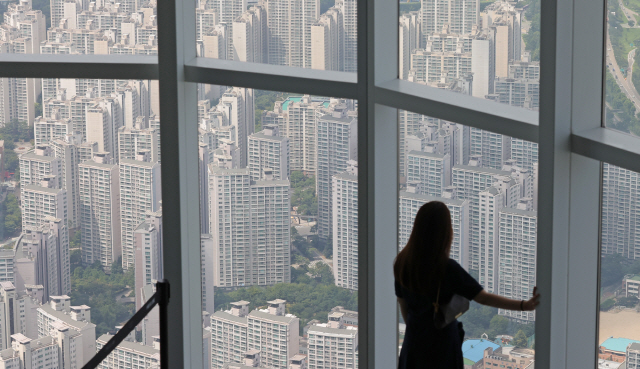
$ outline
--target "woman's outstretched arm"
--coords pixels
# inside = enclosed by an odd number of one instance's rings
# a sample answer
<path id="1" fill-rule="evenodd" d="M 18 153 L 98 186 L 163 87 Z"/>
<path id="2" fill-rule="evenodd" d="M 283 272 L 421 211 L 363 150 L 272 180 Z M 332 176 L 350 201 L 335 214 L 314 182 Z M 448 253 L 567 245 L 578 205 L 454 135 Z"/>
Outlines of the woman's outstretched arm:
<path id="1" fill-rule="evenodd" d="M 524 301 L 511 299 L 487 292 L 482 290 L 473 300 L 483 305 L 510 310 L 519 310 L 530 311 L 535 309 L 539 303 L 540 294 L 537 293 L 537 287 L 534 287 L 533 296 L 531 299 Z"/>

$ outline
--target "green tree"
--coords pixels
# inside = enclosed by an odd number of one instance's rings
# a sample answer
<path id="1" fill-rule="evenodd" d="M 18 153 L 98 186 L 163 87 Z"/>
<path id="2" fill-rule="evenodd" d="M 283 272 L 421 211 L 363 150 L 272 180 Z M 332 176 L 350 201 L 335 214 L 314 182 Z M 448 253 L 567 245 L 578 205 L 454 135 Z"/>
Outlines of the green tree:
<path id="1" fill-rule="evenodd" d="M 76 248 L 80 248 L 81 246 L 81 232 L 80 230 L 76 230 L 73 235 L 73 236 L 70 240 L 70 248 L 74 249 Z"/>
<path id="2" fill-rule="evenodd" d="M 81 267 L 82 265 L 81 250 L 79 249 L 74 249 L 70 251 L 70 266 L 71 274 L 77 267 Z"/>
<path id="3" fill-rule="evenodd" d="M 505 316 L 495 315 L 491 320 L 489 326 L 489 330 L 488 334 L 490 338 L 494 338 L 495 336 L 508 333 L 509 320 Z"/>
<path id="4" fill-rule="evenodd" d="M 515 347 L 522 348 L 526 348 L 528 343 L 527 337 L 524 332 L 523 330 L 518 330 L 518 331 L 514 339 L 513 344 Z"/>
<path id="5" fill-rule="evenodd" d="M 20 233 L 21 229 L 22 222 L 21 215 L 21 210 L 16 197 L 13 193 L 9 193 L 7 196 L 3 204 L 5 217 L 4 222 L 5 236 L 16 236 Z"/>

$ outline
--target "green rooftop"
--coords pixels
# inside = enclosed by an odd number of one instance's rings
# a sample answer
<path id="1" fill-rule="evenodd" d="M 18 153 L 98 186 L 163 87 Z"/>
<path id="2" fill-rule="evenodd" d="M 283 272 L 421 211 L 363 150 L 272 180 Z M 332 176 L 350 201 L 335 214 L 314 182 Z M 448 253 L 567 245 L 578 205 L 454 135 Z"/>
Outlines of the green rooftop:
<path id="1" fill-rule="evenodd" d="M 640 281 L 640 275 L 634 275 L 633 277 L 629 278 L 630 280 L 639 281 Z"/>
<path id="2" fill-rule="evenodd" d="M 303 97 L 304 96 L 290 96 L 283 102 L 282 106 L 282 110 L 287 112 L 288 106 L 289 104 L 293 102 L 297 103 L 301 101 Z M 323 104 L 325 108 L 329 106 L 329 101 L 323 101 Z M 318 101 L 312 98 L 311 101 L 316 102 Z"/>

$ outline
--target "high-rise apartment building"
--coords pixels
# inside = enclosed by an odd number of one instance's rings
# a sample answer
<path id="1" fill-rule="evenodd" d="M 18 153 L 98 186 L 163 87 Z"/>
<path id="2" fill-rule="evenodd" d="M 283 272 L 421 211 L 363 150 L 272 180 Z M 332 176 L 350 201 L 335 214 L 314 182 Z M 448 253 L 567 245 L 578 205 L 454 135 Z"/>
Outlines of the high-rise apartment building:
<path id="1" fill-rule="evenodd" d="M 332 368 L 341 369 L 350 369 L 358 367 L 358 328 L 344 325 L 344 313 L 333 312 L 329 314 L 328 323 L 324 323 L 312 325 L 307 331 L 308 337 L 308 369 L 328 369 Z"/>
<path id="2" fill-rule="evenodd" d="M 100 369 L 113 369 L 122 368 L 141 369 L 158 367 L 160 362 L 160 352 L 159 347 L 153 347 L 135 342 L 130 342 L 125 340 L 116 347 L 107 358 L 102 361 L 98 367 Z M 97 351 L 106 345 L 106 344 L 113 336 L 109 334 L 104 334 L 97 339 L 96 344 Z"/>
<path id="3" fill-rule="evenodd" d="M 62 178 L 61 177 L 62 168 L 60 160 L 54 156 L 54 153 L 50 146 L 38 146 L 33 150 L 19 156 L 20 178 L 20 182 L 22 186 L 31 185 L 38 185 L 46 178 L 52 178 L 55 187 L 60 187 Z"/>
<path id="4" fill-rule="evenodd" d="M 151 160 L 150 153 L 142 151 L 137 154 L 136 160 L 126 159 L 121 160 L 119 164 L 120 198 L 121 237 L 123 268 L 126 270 L 135 265 L 134 231 L 145 219 L 147 212 L 154 212 L 159 210 L 161 197 L 161 190 L 160 186 L 161 174 L 160 164 Z"/>
<path id="5" fill-rule="evenodd" d="M 257 4 L 233 20 L 232 26 L 232 47 L 233 53 L 229 55 L 230 59 L 247 62 L 266 63 L 268 59 L 267 48 L 268 43 L 267 24 L 267 18 L 265 6 L 261 4 Z"/>
<path id="6" fill-rule="evenodd" d="M 96 325 L 91 322 L 90 306 L 85 305 L 75 306 L 70 306 L 70 296 L 62 295 L 64 296 L 50 296 L 50 300 L 48 304 L 41 305 L 37 310 L 37 317 L 36 319 L 39 338 L 50 336 L 53 331 L 66 329 L 70 336 L 73 335 L 76 340 L 77 354 L 82 356 L 81 361 L 82 365 L 86 364 L 96 353 Z"/>
<path id="7" fill-rule="evenodd" d="M 42 224 L 36 228 L 32 226 L 24 228 L 22 233 L 16 242 L 16 258 L 14 262 L 14 275 L 15 285 L 19 292 L 24 291 L 28 285 L 43 285 L 44 300 L 47 301 L 51 295 L 61 295 L 71 293 L 69 238 L 66 222 L 61 219 L 52 217 L 45 217 Z"/>
<path id="8" fill-rule="evenodd" d="M 601 220 L 602 254 L 620 254 L 630 259 L 640 259 L 640 213 L 638 207 L 640 193 L 637 189 L 640 184 L 640 175 L 636 172 L 630 171 L 604 162 L 602 180 L 602 211 Z"/>
<path id="9" fill-rule="evenodd" d="M 135 290 L 139 291 L 144 287 L 153 283 L 163 278 L 162 239 L 162 209 L 155 212 L 149 212 L 145 215 L 148 217 L 138 226 L 134 232 L 135 262 Z M 140 309 L 144 303 L 140 298 L 136 298 L 136 309 Z"/>
<path id="10" fill-rule="evenodd" d="M 37 117 L 34 122 L 34 146 L 38 147 L 58 139 L 63 139 L 67 134 L 71 134 L 72 125 L 70 119 L 56 119 L 54 118 L 46 119 L 42 117 Z"/>
<path id="11" fill-rule="evenodd" d="M 88 143 L 82 143 L 82 136 L 78 133 L 66 135 L 63 139 L 54 140 L 50 144 L 56 158 L 60 160 L 61 168 L 61 184 L 62 188 L 67 190 L 67 198 L 68 220 L 71 228 L 75 228 L 80 226 L 80 208 L 79 185 L 79 164 L 92 159 L 94 154 L 98 152 L 98 146 L 96 142 Z"/>
<path id="12" fill-rule="evenodd" d="M 321 15 L 317 22 L 311 26 L 311 63 L 310 68 L 324 70 L 337 70 L 339 71 L 344 69 L 344 41 L 343 14 L 337 7 L 331 7 L 328 11 Z"/>
<path id="13" fill-rule="evenodd" d="M 347 171 L 347 164 L 349 160 L 357 160 L 357 119 L 354 113 L 349 111 L 346 103 L 340 103 L 336 102 L 327 113 L 318 118 L 317 123 L 317 162 L 316 183 L 318 203 L 318 234 L 321 239 L 326 240 L 332 237 L 331 223 L 332 219 L 332 176 Z"/>
<path id="14" fill-rule="evenodd" d="M 143 127 L 134 128 L 120 127 L 117 133 L 118 142 L 117 155 L 118 162 L 124 159 L 135 160 L 137 154 L 141 151 L 146 151 L 150 152 L 152 162 L 160 162 L 160 141 L 159 130 L 148 128 L 141 128 Z M 115 154 L 113 157 L 116 158 Z"/>
<path id="15" fill-rule="evenodd" d="M 82 260 L 84 264 L 89 265 L 99 261 L 105 270 L 110 270 L 112 263 L 122 255 L 121 236 L 120 190 L 119 169 L 118 165 L 114 164 L 109 153 L 96 153 L 94 159 L 78 165 L 79 191 L 79 222 L 81 233 Z"/>
<path id="16" fill-rule="evenodd" d="M 249 302 L 243 301 L 230 303 L 232 309 L 225 311 L 217 311 L 211 314 L 211 348 L 211 369 L 221 369 L 225 363 L 233 362 L 238 363 L 242 362 L 243 355 L 247 348 L 248 321 L 247 316 L 249 312 Z"/>
<path id="17" fill-rule="evenodd" d="M 448 188 L 441 197 L 436 197 L 420 194 L 419 184 L 413 185 L 409 184 L 406 191 L 401 191 L 399 199 L 399 250 L 405 246 L 409 239 L 413 228 L 415 217 L 420 207 L 426 203 L 433 201 L 439 201 L 445 203 L 450 211 L 452 220 L 453 236 L 450 257 L 466 269 L 469 269 L 469 226 L 470 222 L 469 215 L 469 200 L 459 199 L 455 197 L 455 192 L 453 188 Z"/>
<path id="18" fill-rule="evenodd" d="M 507 160 L 511 159 L 511 137 L 480 129 L 471 127 L 470 132 L 470 154 L 474 156 L 480 156 L 482 160 L 482 166 L 486 168 L 501 169 L 505 164 Z"/>
<path id="19" fill-rule="evenodd" d="M 451 163 L 449 154 L 442 155 L 431 152 L 414 151 L 407 153 L 406 172 L 407 183 L 420 183 L 422 193 L 426 195 L 440 197 L 442 194 L 443 189 L 451 184 Z"/>
<path id="20" fill-rule="evenodd" d="M 343 53 L 344 60 L 343 65 L 343 70 L 346 72 L 357 72 L 357 49 L 358 45 L 357 40 L 357 0 L 338 0 L 335 4 L 336 8 L 338 8 L 342 14 L 343 25 L 341 30 L 344 32 L 343 43 L 344 50 Z"/>
<path id="21" fill-rule="evenodd" d="M 425 42 L 428 35 L 439 32 L 447 25 L 452 33 L 462 34 L 466 34 L 471 32 L 474 26 L 479 24 L 479 0 L 422 0 L 420 9 L 421 21 L 421 29 Z"/>
<path id="22" fill-rule="evenodd" d="M 399 23 L 399 79 L 407 79 L 411 65 L 411 53 L 416 49 L 421 47 L 420 17 L 419 12 L 408 12 L 400 16 Z"/>
<path id="23" fill-rule="evenodd" d="M 18 291 L 12 282 L 8 281 L 4 281 L 0 283 L 0 347 L 4 350 L 11 348 L 11 339 L 12 335 L 20 333 L 31 337 L 37 337 L 36 312 L 37 307 L 42 303 L 43 295 L 42 286 L 32 286 L 27 290 Z"/>
<path id="24" fill-rule="evenodd" d="M 489 168 L 483 168 L 481 161 L 478 157 L 472 157 L 468 165 L 455 165 L 452 171 L 452 184 L 456 189 L 456 199 L 469 200 L 469 265 L 469 269 L 479 271 L 480 253 L 480 238 L 482 230 L 479 220 L 480 205 L 480 193 L 493 185 L 495 175 L 509 176 L 510 172 Z"/>
<path id="25" fill-rule="evenodd" d="M 271 367 L 275 369 L 288 369 L 289 359 L 299 353 L 299 319 L 294 315 L 285 313 L 285 308 L 286 300 L 279 300 L 267 301 L 268 307 L 265 309 L 256 309 L 247 315 L 248 326 L 247 333 L 247 350 L 252 350 L 259 351 L 261 364 L 265 367 Z"/>
<path id="26" fill-rule="evenodd" d="M 289 167 L 289 160 L 290 154 L 289 139 L 281 136 L 279 127 L 275 125 L 268 125 L 263 127 L 263 131 L 249 135 L 248 142 L 248 167 L 250 171 L 251 179 L 255 181 L 265 179 L 268 173 L 271 178 L 277 180 L 287 180 L 290 174 Z"/>
<path id="27" fill-rule="evenodd" d="M 346 172 L 332 176 L 332 208 L 333 216 L 332 220 L 333 228 L 332 238 L 333 252 L 333 273 L 335 284 L 340 287 L 352 290 L 358 290 L 358 196 L 357 163 L 354 161 L 350 161 Z"/>
<path id="28" fill-rule="evenodd" d="M 39 185 L 29 185 L 23 186 L 21 193 L 22 215 L 22 229 L 27 229 L 27 227 L 39 227 L 45 222 L 45 218 L 49 216 L 60 219 L 66 224 L 68 219 L 67 200 L 67 194 L 66 190 L 58 188 L 55 184 L 57 182 L 55 178 L 50 177 L 43 179 Z"/>
<path id="29" fill-rule="evenodd" d="M 263 180 L 251 181 L 248 169 L 230 169 L 212 165 L 209 168 L 209 227 L 214 244 L 213 259 L 217 268 L 213 281 L 215 286 L 224 287 L 259 285 L 272 285 L 278 283 L 290 282 L 290 200 L 288 180 L 274 180 L 267 175 Z"/>
<path id="30" fill-rule="evenodd" d="M 201 275 L 202 291 L 202 310 L 205 312 L 215 312 L 214 295 L 214 272 L 215 260 L 213 256 L 214 248 L 214 243 L 210 234 L 201 234 L 201 269 L 202 277 Z M 204 323 L 208 323 L 206 319 Z"/>
<path id="31" fill-rule="evenodd" d="M 499 214 L 500 221 L 499 230 L 499 262 L 498 273 L 500 277 L 496 293 L 509 298 L 519 300 L 525 300 L 532 296 L 536 281 L 536 275 L 537 213 L 533 211 L 531 199 L 524 199 L 514 208 L 503 208 Z M 529 311 L 525 312 L 500 309 L 499 314 L 515 319 L 521 322 L 530 322 L 535 320 L 535 312 Z"/>
<path id="32" fill-rule="evenodd" d="M 320 18 L 320 0 L 265 0 L 268 23 L 268 63 L 296 67 L 311 67 L 311 26 Z"/>

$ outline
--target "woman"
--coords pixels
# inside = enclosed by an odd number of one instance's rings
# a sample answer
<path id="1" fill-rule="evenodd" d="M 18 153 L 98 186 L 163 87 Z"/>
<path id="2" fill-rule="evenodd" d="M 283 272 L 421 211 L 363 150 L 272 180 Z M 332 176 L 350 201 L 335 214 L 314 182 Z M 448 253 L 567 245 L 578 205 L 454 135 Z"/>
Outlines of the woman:
<path id="1" fill-rule="evenodd" d="M 434 304 L 437 300 L 441 307 L 447 304 L 455 294 L 488 306 L 504 309 L 532 311 L 539 303 L 539 295 L 534 287 L 533 297 L 527 301 L 513 300 L 486 292 L 457 262 L 449 258 L 453 234 L 450 213 L 446 205 L 441 202 L 434 201 L 423 205 L 417 213 L 411 235 L 406 246 L 398 255 L 394 264 L 395 288 L 402 315 L 406 324 L 406 333 L 400 356 L 399 369 L 428 368 L 463 369 L 462 344 L 464 333 L 461 323 L 454 321 L 440 330 L 436 328 L 433 321 Z"/>

